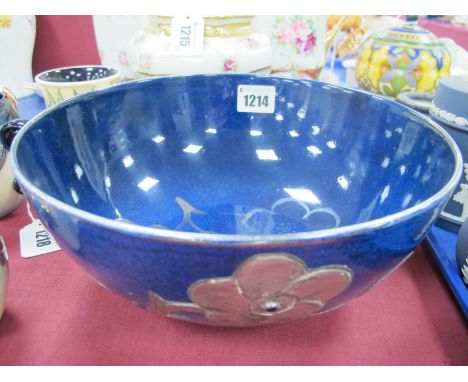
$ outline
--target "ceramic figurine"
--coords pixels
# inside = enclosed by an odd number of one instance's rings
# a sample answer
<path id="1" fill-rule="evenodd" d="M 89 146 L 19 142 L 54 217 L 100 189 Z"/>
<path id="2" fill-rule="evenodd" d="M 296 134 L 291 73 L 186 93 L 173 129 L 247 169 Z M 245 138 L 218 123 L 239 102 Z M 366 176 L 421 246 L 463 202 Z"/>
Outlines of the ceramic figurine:
<path id="1" fill-rule="evenodd" d="M 47 106 L 51 106 L 57 103 L 83 93 L 96 90 L 103 89 L 116 84 L 120 82 L 120 70 L 103 66 L 87 65 L 89 66 L 80 66 L 60 68 L 53 69 L 40 73 L 35 76 L 35 81 L 36 85 L 42 93 Z"/>
<path id="2" fill-rule="evenodd" d="M 254 326 L 281 323 L 328 312 L 365 293 L 404 262 L 425 237 L 460 180 L 463 166 L 458 146 L 440 126 L 416 112 L 384 97 L 315 81 L 247 74 L 170 76 L 123 83 L 107 89 L 83 94 L 50 108 L 18 131 L 11 149 L 16 178 L 36 214 L 63 248 L 99 283 L 154 313 L 195 323 L 223 326 Z"/>
<path id="3" fill-rule="evenodd" d="M 0 235 L 0 319 L 2 318 L 5 307 L 8 279 L 8 257 L 6 249 L 5 244 L 2 237 Z"/>
<path id="4" fill-rule="evenodd" d="M 414 24 L 392 27 L 384 32 L 375 34 L 370 37 L 361 49 L 356 69 L 356 75 L 359 86 L 366 90 L 392 97 L 396 97 L 399 93 L 412 91 L 429 93 L 434 92 L 440 78 L 450 75 L 451 56 L 443 40 L 439 40 L 430 32 L 415 25 Z"/>
<path id="5" fill-rule="evenodd" d="M 204 31 L 201 51 L 197 54 L 175 53 L 171 44 L 171 27 L 172 17 L 160 16 L 150 17 L 149 25 L 134 36 L 129 43 L 126 49 L 126 58 L 130 66 L 136 71 L 144 75 L 149 76 L 179 75 L 205 73 L 270 73 L 272 60 L 272 53 L 270 41 L 265 35 L 253 32 L 251 26 L 252 16 L 204 17 Z"/>
<path id="6" fill-rule="evenodd" d="M 32 61 L 36 31 L 36 23 L 35 16 L 30 15 L 26 16 L 14 15 L 16 16 L 0 15 L 0 50 L 2 54 L 0 61 L 0 83 L 10 89 L 17 98 L 20 98 L 32 94 L 30 89 L 24 87 L 33 81 L 32 68 Z"/>
<path id="7" fill-rule="evenodd" d="M 14 188 L 14 174 L 10 162 L 11 158 L 8 152 L 11 143 L 12 135 L 1 135 L 0 138 L 0 218 L 5 216 L 10 213 L 18 207 L 21 201 L 21 196 Z M 16 106 L 16 101 L 12 94 L 8 89 L 0 87 L 0 127 L 9 121 L 18 117 Z"/>

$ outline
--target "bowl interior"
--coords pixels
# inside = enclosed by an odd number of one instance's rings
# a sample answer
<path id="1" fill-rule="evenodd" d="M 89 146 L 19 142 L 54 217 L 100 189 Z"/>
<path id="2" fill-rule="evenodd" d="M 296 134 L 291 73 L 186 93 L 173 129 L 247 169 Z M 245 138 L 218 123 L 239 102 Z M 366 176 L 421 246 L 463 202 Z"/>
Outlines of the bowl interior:
<path id="1" fill-rule="evenodd" d="M 86 66 L 84 67 L 77 67 L 61 68 L 48 71 L 40 74 L 38 77 L 39 80 L 47 82 L 62 83 L 81 82 L 97 80 L 113 76 L 118 73 L 116 69 L 99 66 Z"/>
<path id="2" fill-rule="evenodd" d="M 316 82 L 244 75 L 176 77 L 124 84 L 111 89 L 84 95 L 55 107 L 32 124 L 18 138 L 16 154 L 18 169 L 33 185 L 57 199 L 77 208 L 111 219 L 130 221 L 137 224 L 183 231 L 254 235 L 310 231 L 354 224 L 376 219 L 411 207 L 432 196 L 448 182 L 455 170 L 455 159 L 451 149 L 442 136 L 420 115 L 396 103 L 371 95 Z M 237 86 L 248 84 L 275 86 L 276 103 L 274 112 L 269 114 L 237 112 Z"/>

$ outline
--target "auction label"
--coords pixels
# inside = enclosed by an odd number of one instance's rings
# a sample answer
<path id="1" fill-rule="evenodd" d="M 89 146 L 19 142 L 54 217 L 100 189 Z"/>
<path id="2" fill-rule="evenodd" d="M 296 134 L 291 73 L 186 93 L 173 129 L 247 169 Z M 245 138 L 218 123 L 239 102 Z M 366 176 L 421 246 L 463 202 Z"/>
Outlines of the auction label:
<path id="1" fill-rule="evenodd" d="M 204 39 L 204 20 L 202 17 L 188 16 L 175 16 L 171 22 L 171 27 L 170 46 L 172 54 L 189 56 L 194 55 L 201 55 L 203 51 Z"/>
<path id="2" fill-rule="evenodd" d="M 37 256 L 57 251 L 61 249 L 52 236 L 42 224 L 39 220 L 36 220 L 19 230 L 20 240 L 20 247 L 21 257 L 28 258 Z"/>
<path id="3" fill-rule="evenodd" d="M 274 113 L 275 109 L 275 101 L 276 95 L 275 86 L 243 85 L 239 85 L 237 89 L 237 112 L 264 113 Z"/>

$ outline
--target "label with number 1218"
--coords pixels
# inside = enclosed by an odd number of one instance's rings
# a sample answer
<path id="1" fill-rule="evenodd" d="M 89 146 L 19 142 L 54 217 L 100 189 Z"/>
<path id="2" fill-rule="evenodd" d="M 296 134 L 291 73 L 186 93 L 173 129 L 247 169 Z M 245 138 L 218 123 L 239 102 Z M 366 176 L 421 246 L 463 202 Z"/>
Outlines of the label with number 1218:
<path id="1" fill-rule="evenodd" d="M 34 221 L 21 229 L 19 233 L 20 235 L 20 245 L 21 257 L 26 258 L 32 257 L 60 250 L 60 247 L 52 236 L 41 223 L 38 219 Z"/>
<path id="2" fill-rule="evenodd" d="M 264 113 L 274 113 L 275 109 L 275 102 L 276 92 L 274 86 L 248 85 L 239 85 L 237 92 L 237 112 Z"/>

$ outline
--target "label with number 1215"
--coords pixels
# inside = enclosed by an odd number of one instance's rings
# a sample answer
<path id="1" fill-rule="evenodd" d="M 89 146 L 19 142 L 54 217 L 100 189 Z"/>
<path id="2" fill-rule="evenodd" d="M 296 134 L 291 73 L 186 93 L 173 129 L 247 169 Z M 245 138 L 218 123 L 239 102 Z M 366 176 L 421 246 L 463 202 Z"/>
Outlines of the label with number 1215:
<path id="1" fill-rule="evenodd" d="M 171 33 L 170 40 L 171 54 L 189 56 L 202 54 L 204 41 L 204 20 L 202 17 L 190 16 L 177 16 L 172 19 L 171 26 Z"/>
<path id="2" fill-rule="evenodd" d="M 264 113 L 274 113 L 275 109 L 275 102 L 276 92 L 274 86 L 248 85 L 239 85 L 237 91 L 237 112 Z"/>

